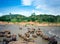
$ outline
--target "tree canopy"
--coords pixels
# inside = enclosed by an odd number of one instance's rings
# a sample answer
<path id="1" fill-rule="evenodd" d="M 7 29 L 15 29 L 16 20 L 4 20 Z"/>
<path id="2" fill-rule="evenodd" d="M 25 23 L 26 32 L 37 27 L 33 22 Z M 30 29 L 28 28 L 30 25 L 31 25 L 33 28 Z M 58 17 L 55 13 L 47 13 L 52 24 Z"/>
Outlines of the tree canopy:
<path id="1" fill-rule="evenodd" d="M 11 22 L 30 22 L 28 21 L 37 22 L 49 22 L 54 23 L 59 22 L 60 24 L 60 15 L 55 16 L 53 15 L 43 14 L 37 15 L 34 13 L 31 14 L 31 16 L 27 17 L 23 15 L 19 14 L 13 14 L 9 13 L 9 15 L 6 15 L 0 16 L 0 21 L 4 21 Z"/>

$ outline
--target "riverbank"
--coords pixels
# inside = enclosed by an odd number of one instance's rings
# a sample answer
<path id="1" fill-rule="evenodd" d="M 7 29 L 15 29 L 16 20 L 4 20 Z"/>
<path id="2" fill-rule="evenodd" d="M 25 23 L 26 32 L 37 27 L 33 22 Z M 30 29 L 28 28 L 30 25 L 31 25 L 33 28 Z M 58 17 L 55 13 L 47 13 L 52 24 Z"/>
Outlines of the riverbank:
<path id="1" fill-rule="evenodd" d="M 50 23 L 42 22 L 44 23 L 32 22 L 4 22 L 0 21 L 0 24 L 4 25 L 7 24 L 13 24 L 24 25 L 30 25 L 41 26 L 60 26 L 60 23 Z"/>

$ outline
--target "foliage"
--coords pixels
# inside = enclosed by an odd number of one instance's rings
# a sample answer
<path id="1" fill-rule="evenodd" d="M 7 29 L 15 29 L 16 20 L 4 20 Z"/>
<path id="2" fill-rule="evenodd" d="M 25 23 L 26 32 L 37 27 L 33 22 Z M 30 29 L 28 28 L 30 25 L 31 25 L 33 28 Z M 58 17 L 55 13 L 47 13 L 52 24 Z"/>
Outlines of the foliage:
<path id="1" fill-rule="evenodd" d="M 37 15 L 34 13 L 30 14 L 32 15 L 28 17 L 18 14 L 12 14 L 10 13 L 9 15 L 5 15 L 0 17 L 0 21 L 4 21 L 11 22 L 27 22 L 31 21 L 36 22 L 48 22 L 55 23 L 60 22 L 60 15 L 55 16 L 53 15 L 43 14 Z"/>

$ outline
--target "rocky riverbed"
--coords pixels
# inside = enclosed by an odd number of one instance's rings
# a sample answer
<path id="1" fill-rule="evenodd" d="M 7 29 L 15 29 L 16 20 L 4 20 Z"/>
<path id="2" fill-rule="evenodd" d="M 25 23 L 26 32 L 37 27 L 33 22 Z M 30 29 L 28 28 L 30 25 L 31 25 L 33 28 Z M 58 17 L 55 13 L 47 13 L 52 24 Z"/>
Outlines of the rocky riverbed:
<path id="1" fill-rule="evenodd" d="M 23 26 L 25 25 L 16 25 L 11 24 L 7 25 L 0 25 L 0 31 L 5 30 L 10 30 L 12 36 L 13 34 L 17 35 L 17 38 L 18 42 L 22 40 L 18 35 L 19 34 L 25 35 L 23 34 L 25 33 L 29 30 L 33 28 L 36 30 L 38 30 L 39 27 L 44 34 L 45 35 L 51 36 L 47 34 L 50 32 L 48 31 L 51 31 L 53 29 L 59 29 L 59 27 L 50 27 L 52 26 L 48 27 L 44 27 L 43 25 L 43 27 L 39 26 L 41 27 L 37 26 L 27 25 Z M 34 42 L 33 44 L 48 44 L 48 41 L 43 39 L 41 36 L 36 37 L 38 38 L 33 38 Z M 2 38 L 4 37 L 0 37 L 1 39 L 0 40 L 4 39 Z M 32 36 L 32 35 L 33 34 L 29 35 Z M 1 44 L 3 43 L 1 42 L 0 42 Z M 30 36 L 30 38 L 31 38 L 31 37 Z M 58 41 L 59 43 L 59 40 Z M 16 42 L 17 42 L 17 41 L 16 40 Z"/>

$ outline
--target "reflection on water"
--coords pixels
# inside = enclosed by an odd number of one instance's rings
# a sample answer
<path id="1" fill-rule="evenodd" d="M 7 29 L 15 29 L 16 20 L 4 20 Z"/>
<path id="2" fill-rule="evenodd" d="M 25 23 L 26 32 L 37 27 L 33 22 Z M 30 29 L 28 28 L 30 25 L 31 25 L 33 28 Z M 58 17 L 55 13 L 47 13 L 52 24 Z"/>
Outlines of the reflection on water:
<path id="1" fill-rule="evenodd" d="M 29 26 L 29 25 L 25 27 L 26 26 L 18 25 L 0 25 L 0 32 L 2 30 L 6 30 L 4 29 L 12 31 L 11 32 L 11 34 L 16 34 L 17 35 L 19 34 L 17 33 L 24 34 L 26 31 L 27 33 L 28 28 L 27 30 L 27 27 L 31 28 L 31 27 L 36 29 L 36 31 L 39 27 L 44 33 L 45 34 L 49 36 L 56 35 L 57 37 L 56 38 L 59 42 L 60 40 L 59 36 L 60 38 L 60 27 L 44 27 L 40 26 L 42 27 L 34 26 Z M 39 37 L 36 42 L 39 44 L 41 42 L 43 42 L 39 40 Z M 23 30 L 20 30 L 19 27 L 22 27 Z M 18 40 L 18 35 L 17 37 Z"/>

